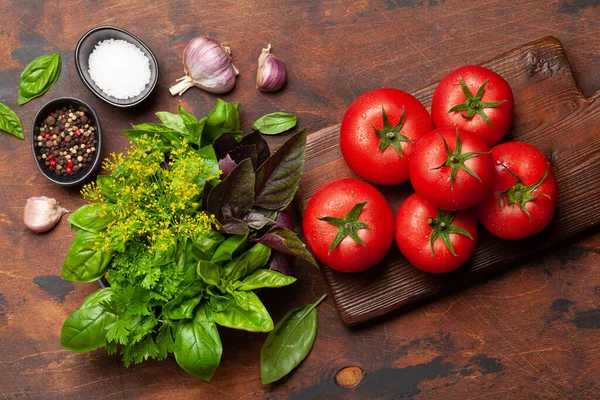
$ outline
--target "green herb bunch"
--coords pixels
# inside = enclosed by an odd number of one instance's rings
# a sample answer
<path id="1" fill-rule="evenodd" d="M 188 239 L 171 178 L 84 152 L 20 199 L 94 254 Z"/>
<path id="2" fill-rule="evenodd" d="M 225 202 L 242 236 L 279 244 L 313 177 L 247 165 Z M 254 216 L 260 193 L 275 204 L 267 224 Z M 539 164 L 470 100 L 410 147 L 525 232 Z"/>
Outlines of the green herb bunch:
<path id="1" fill-rule="evenodd" d="M 253 290 L 280 287 L 293 283 L 296 279 L 273 269 L 285 270 L 285 257 L 295 256 L 316 265 L 310 253 L 291 228 L 280 218 L 294 197 L 303 168 L 306 132 L 295 134 L 272 156 L 258 132 L 242 137 L 239 131 L 238 106 L 219 101 L 211 113 L 199 121 L 180 107 L 178 115 L 165 112 L 156 113 L 164 124 L 140 124 L 125 133 L 133 142 L 126 154 L 113 154 L 103 165 L 111 174 L 99 176 L 97 181 L 84 187 L 81 194 L 91 202 L 77 210 L 68 218 L 76 235 L 67 253 L 62 274 L 65 279 L 85 283 L 105 277 L 109 286 L 92 293 L 66 320 L 61 333 L 61 344 L 67 349 L 79 352 L 91 351 L 104 346 L 110 354 L 119 351 L 126 366 L 152 358 L 161 360 L 173 353 L 178 364 L 192 375 L 210 380 L 220 361 L 222 347 L 217 326 L 260 332 L 273 331 L 272 317 Z"/>

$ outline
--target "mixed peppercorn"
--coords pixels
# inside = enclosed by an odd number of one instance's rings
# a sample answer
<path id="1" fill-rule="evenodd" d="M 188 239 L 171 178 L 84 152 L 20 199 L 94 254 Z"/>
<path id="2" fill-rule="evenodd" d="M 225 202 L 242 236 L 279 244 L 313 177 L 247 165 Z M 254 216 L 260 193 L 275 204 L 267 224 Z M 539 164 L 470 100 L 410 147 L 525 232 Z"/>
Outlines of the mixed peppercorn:
<path id="1" fill-rule="evenodd" d="M 92 161 L 96 151 L 97 141 L 96 128 L 92 125 L 86 109 L 81 107 L 76 110 L 71 106 L 62 108 L 50 113 L 40 126 L 36 126 L 36 145 L 39 149 L 38 160 L 52 173 L 59 176 L 74 175 L 84 170 Z"/>

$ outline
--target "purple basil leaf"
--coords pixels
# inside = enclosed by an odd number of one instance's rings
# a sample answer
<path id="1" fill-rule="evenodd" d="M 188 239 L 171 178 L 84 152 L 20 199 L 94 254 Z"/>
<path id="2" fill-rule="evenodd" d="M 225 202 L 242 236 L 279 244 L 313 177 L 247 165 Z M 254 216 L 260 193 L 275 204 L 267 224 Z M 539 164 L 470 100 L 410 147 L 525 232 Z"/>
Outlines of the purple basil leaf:
<path id="1" fill-rule="evenodd" d="M 253 165 L 256 170 L 257 164 L 257 153 L 256 146 L 252 145 L 247 146 L 242 146 L 235 149 L 231 151 L 228 155 L 232 159 L 238 164 L 245 159 L 251 159 Z"/>
<path id="2" fill-rule="evenodd" d="M 255 174 L 251 160 L 248 159 L 243 161 L 232 170 L 227 178 L 224 179 L 212 189 L 208 197 L 207 204 L 207 211 L 214 214 L 218 221 L 223 221 L 223 209 L 227 210 L 227 216 L 242 215 L 248 211 L 254 204 L 254 196 Z"/>
<path id="3" fill-rule="evenodd" d="M 237 165 L 237 163 L 227 154 L 224 158 L 219 160 L 218 162 L 219 168 L 222 172 L 221 177 L 221 179 L 228 177 L 231 172 Z"/>
<path id="4" fill-rule="evenodd" d="M 276 222 L 268 218 L 260 213 L 250 211 L 241 219 L 247 223 L 249 228 L 252 230 L 261 230 L 264 226 L 269 225 L 275 224 Z"/>
<path id="5" fill-rule="evenodd" d="M 304 165 L 305 157 L 305 151 L 307 134 L 305 129 L 290 138 L 267 160 L 262 164 L 256 172 L 256 181 L 255 192 L 256 194 L 255 205 L 270 210 L 275 210 L 279 211 L 284 209 L 291 203 L 298 188 Z"/>
<path id="6" fill-rule="evenodd" d="M 239 219 L 234 218 L 230 218 L 221 224 L 223 228 L 229 234 L 239 235 L 243 235 L 249 232 L 248 226 L 245 222 Z"/>
<path id="7" fill-rule="evenodd" d="M 307 249 L 305 244 L 300 240 L 295 232 L 283 227 L 276 226 L 270 230 L 267 234 L 256 240 L 257 242 L 265 244 L 273 249 L 281 252 L 304 260 L 318 268 L 317 263 L 310 251 Z"/>
<path id="8" fill-rule="evenodd" d="M 236 140 L 234 135 L 229 132 L 223 134 L 216 139 L 213 144 L 214 149 L 218 159 L 223 159 L 230 152 L 240 146 L 240 143 Z"/>
<path id="9" fill-rule="evenodd" d="M 257 152 L 257 166 L 261 166 L 271 155 L 269 147 L 267 143 L 260 133 L 255 131 L 242 138 L 240 142 L 241 145 L 255 145 Z"/>
<path id="10" fill-rule="evenodd" d="M 291 271 L 292 261 L 290 256 L 274 250 L 271 254 L 269 261 L 267 265 L 269 269 L 279 272 L 286 275 L 290 276 L 292 275 Z"/>
<path id="11" fill-rule="evenodd" d="M 291 207 L 287 207 L 286 209 L 278 213 L 276 220 L 278 226 L 279 226 L 292 230 L 294 230 L 294 226 L 291 215 L 290 208 Z"/>

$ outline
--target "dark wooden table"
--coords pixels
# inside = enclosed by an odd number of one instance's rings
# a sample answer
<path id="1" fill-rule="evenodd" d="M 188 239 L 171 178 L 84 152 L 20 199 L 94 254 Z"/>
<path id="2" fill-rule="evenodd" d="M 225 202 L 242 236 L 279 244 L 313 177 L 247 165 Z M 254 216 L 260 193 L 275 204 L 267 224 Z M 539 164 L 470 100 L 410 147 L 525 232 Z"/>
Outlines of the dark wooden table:
<path id="1" fill-rule="evenodd" d="M 56 198 L 71 211 L 84 203 L 76 189 L 62 189 L 45 180 L 34 167 L 28 135 L 34 114 L 45 101 L 65 95 L 87 99 L 98 112 L 106 135 L 105 153 L 124 150 L 127 142 L 120 132 L 133 123 L 152 120 L 155 110 L 174 111 L 179 103 L 199 116 L 211 110 L 215 97 L 194 88 L 178 99 L 170 96 L 167 88 L 182 74 L 181 53 L 189 38 L 206 33 L 230 44 L 240 75 L 236 88 L 223 99 L 243 103 L 242 117 L 246 131 L 257 117 L 280 109 L 297 113 L 300 123 L 313 131 L 338 122 L 352 100 L 363 92 L 386 85 L 410 91 L 437 81 L 456 66 L 480 62 L 519 45 L 550 34 L 562 41 L 575 77 L 587 98 L 600 89 L 600 3 L 595 0 L 526 1 L 486 0 L 472 1 L 446 0 L 324 1 L 170 2 L 69 0 L 7 1 L 0 2 L 0 101 L 14 108 L 23 121 L 27 137 L 25 141 L 0 133 L 0 399 L 61 398 L 85 399 L 157 398 L 296 398 L 538 399 L 600 399 L 600 234 L 587 235 L 526 264 L 519 265 L 471 288 L 352 329 L 343 326 L 329 299 L 319 307 L 320 329 L 313 351 L 297 371 L 277 385 L 260 385 L 259 352 L 266 335 L 222 329 L 224 352 L 222 362 L 210 384 L 185 374 L 172 359 L 124 368 L 119 358 L 100 351 L 78 355 L 60 348 L 59 335 L 64 318 L 97 286 L 63 281 L 59 276 L 64 255 L 73 235 L 65 219 L 49 234 L 36 235 L 23 228 L 22 211 L 27 197 L 43 195 Z M 160 63 L 159 87 L 141 108 L 118 111 L 95 98 L 80 81 L 72 60 L 76 42 L 89 28 L 107 24 L 120 26 L 137 35 L 153 49 Z M 23 67 L 37 55 L 60 50 L 64 66 L 58 83 L 42 97 L 20 107 L 15 103 L 18 79 Z M 318 270 L 298 270 L 299 282 L 290 288 L 265 293 L 263 299 L 277 322 L 290 307 L 311 302 L 327 290 Z M 289 85 L 279 94 L 263 95 L 254 90 L 256 59 L 265 43 L 272 43 L 275 53 L 288 65 Z M 340 368 L 356 366 L 365 372 L 365 379 L 355 388 L 342 388 L 334 379 Z M 269 138 L 275 147 L 284 136 Z"/>

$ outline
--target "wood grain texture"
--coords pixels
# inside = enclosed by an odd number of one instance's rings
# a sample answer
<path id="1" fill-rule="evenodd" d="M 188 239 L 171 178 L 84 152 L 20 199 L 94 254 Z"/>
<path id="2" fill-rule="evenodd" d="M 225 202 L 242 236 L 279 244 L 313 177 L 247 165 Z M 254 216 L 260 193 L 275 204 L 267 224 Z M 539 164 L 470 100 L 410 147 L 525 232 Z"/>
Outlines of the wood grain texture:
<path id="1" fill-rule="evenodd" d="M 23 207 L 28 196 L 52 196 L 72 211 L 85 203 L 75 189 L 58 188 L 43 178 L 34 166 L 29 143 L 0 132 L 0 399 L 394 399 L 460 400 L 481 399 L 599 399 L 600 395 L 598 340 L 600 333 L 600 234 L 576 240 L 497 276 L 493 279 L 379 321 L 348 329 L 341 321 L 329 298 L 319 306 L 319 333 L 312 352 L 296 371 L 277 385 L 260 385 L 260 349 L 267 335 L 222 329 L 223 359 L 210 384 L 181 371 L 173 358 L 124 368 L 118 355 L 110 356 L 101 350 L 80 355 L 61 349 L 59 339 L 62 322 L 97 286 L 66 282 L 59 278 L 62 262 L 73 235 L 65 219 L 50 233 L 36 236 L 21 225 Z M 435 82 L 460 65 L 478 63 L 545 35 L 555 35 L 564 46 L 574 76 L 587 98 L 600 89 L 600 8 L 594 0 L 531 1 L 481 0 L 424 0 L 220 1 L 174 0 L 167 2 L 139 0 L 0 0 L 0 101 L 14 108 L 28 133 L 35 112 L 47 101 L 58 96 L 76 96 L 90 102 L 102 121 L 106 153 L 124 151 L 128 140 L 120 133 L 131 124 L 155 120 L 154 111 L 175 111 L 179 103 L 199 116 L 211 110 L 216 97 L 192 88 L 181 97 L 170 97 L 168 87 L 183 74 L 180 56 L 188 40 L 199 34 L 209 34 L 230 44 L 240 75 L 235 89 L 222 99 L 242 102 L 242 125 L 247 132 L 256 118 L 279 110 L 298 114 L 298 128 L 309 127 L 313 131 L 338 123 L 349 105 L 361 93 L 387 85 L 411 92 Z M 122 27 L 137 35 L 154 51 L 160 65 L 159 85 L 148 102 L 133 110 L 116 110 L 92 96 L 79 79 L 72 60 L 76 41 L 90 28 L 106 24 Z M 58 83 L 43 96 L 19 108 L 16 101 L 17 80 L 24 66 L 39 54 L 60 51 L 64 64 Z M 260 297 L 277 322 L 290 308 L 314 302 L 328 289 L 318 270 L 297 266 L 298 282 L 286 289 L 261 292 Z M 278 94 L 259 94 L 254 87 L 256 60 L 266 43 L 272 43 L 275 54 L 288 66 L 289 84 Z M 348 365 L 361 368 L 366 374 L 359 386 L 348 389 L 336 385 L 335 374 Z M 275 147 L 288 135 L 267 138 Z"/>
<path id="2" fill-rule="evenodd" d="M 468 263 L 451 274 L 439 275 L 423 272 L 411 266 L 400 254 L 394 244 L 386 257 L 374 268 L 355 274 L 346 274 L 324 267 L 323 273 L 329 285 L 337 308 L 343 321 L 348 325 L 361 323 L 442 292 L 455 290 L 483 275 L 522 260 L 594 227 L 600 222 L 600 109 L 599 94 L 586 100 L 576 86 L 561 44 L 556 38 L 547 37 L 518 48 L 483 64 L 503 76 L 511 86 L 515 99 L 515 112 L 514 123 L 504 141 L 522 141 L 538 146 L 551 160 L 556 176 L 559 194 L 555 218 L 543 232 L 527 240 L 515 241 L 503 241 L 484 233 L 479 239 L 475 252 Z M 305 173 L 298 192 L 298 201 L 302 214 L 311 197 L 320 187 L 334 180 L 356 176 L 344 162 L 339 146 L 339 124 L 310 135 L 307 146 Z M 381 188 L 395 212 L 405 198 L 415 191 L 407 183 L 399 186 Z M 436 83 L 413 93 L 429 110 Z"/>

